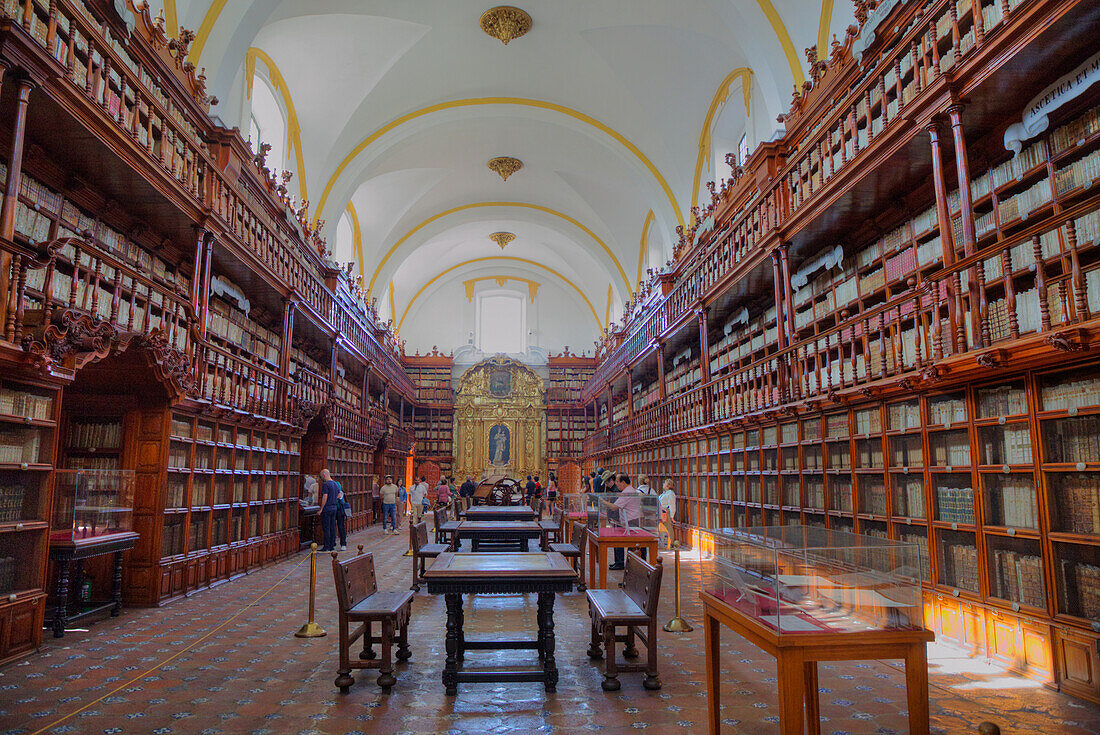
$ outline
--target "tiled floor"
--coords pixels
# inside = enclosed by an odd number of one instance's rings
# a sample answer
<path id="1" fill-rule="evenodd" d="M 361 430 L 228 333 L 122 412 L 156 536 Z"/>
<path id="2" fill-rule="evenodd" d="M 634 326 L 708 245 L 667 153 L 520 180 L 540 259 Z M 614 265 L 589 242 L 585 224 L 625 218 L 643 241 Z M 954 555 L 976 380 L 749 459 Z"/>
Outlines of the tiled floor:
<path id="1" fill-rule="evenodd" d="M 442 600 L 422 592 L 416 596 L 410 636 L 414 659 L 397 667 L 398 685 L 386 696 L 373 684 L 377 672 L 363 671 L 348 696 L 338 694 L 332 684 L 336 669 L 334 596 L 329 565 L 319 562 L 318 621 L 330 636 L 306 641 L 292 637 L 305 618 L 308 566 L 303 555 L 156 610 L 127 610 L 121 618 L 94 623 L 90 630 L 49 641 L 38 656 L 0 670 L 0 730 L 10 733 L 507 733 L 623 733 L 646 729 L 664 734 L 706 732 L 702 631 L 660 637 L 662 691 L 644 691 L 640 674 L 623 674 L 621 692 L 603 693 L 599 670 L 586 658 L 587 616 L 583 593 L 558 597 L 555 617 L 561 681 L 556 695 L 547 695 L 539 684 L 461 685 L 457 698 L 445 697 L 441 683 L 444 613 Z M 973 733 L 984 719 L 999 723 L 1004 733 L 1082 734 L 1100 732 L 1100 709 L 1003 673 L 952 648 L 932 646 L 931 699 L 933 733 Z M 896 661 L 821 666 L 822 733 L 907 733 L 904 684 Z M 727 631 L 723 635 L 724 733 L 777 733 L 777 699 L 774 660 Z M 467 629 L 471 634 L 530 633 L 535 609 L 534 598 L 482 597 L 466 604 Z M 352 538 L 375 553 L 381 588 L 406 589 L 412 562 L 402 555 L 407 537 L 383 537 L 376 526 Z M 684 561 L 684 616 L 699 623 L 691 560 Z M 468 653 L 467 664 L 529 656 L 534 652 Z M 661 607 L 662 621 L 673 616 L 672 573 L 666 575 Z"/>

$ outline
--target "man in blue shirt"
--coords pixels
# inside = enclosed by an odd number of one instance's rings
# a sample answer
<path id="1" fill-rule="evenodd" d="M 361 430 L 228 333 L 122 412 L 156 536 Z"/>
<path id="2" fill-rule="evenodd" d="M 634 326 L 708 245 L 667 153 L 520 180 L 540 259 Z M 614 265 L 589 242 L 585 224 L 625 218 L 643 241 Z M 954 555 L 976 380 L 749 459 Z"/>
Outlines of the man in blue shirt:
<path id="1" fill-rule="evenodd" d="M 339 486 L 332 478 L 330 471 L 326 468 L 321 470 L 322 485 L 320 491 L 321 520 L 322 524 L 324 544 L 322 551 L 327 552 L 334 551 L 336 547 L 336 542 L 338 527 L 337 515 L 339 508 L 339 497 L 340 490 Z"/>

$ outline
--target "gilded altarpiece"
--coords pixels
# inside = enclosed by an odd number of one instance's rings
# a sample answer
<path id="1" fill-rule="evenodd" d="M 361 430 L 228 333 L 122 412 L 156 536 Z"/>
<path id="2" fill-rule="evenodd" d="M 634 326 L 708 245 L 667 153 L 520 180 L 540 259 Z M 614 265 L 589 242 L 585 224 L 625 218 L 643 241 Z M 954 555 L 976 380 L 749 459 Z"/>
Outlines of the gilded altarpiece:
<path id="1" fill-rule="evenodd" d="M 457 462 L 454 472 L 456 477 L 499 475 L 518 477 L 543 473 L 546 427 L 544 382 L 538 375 L 520 363 L 505 357 L 495 357 L 474 366 L 464 373 L 455 392 L 455 415 L 454 452 Z"/>

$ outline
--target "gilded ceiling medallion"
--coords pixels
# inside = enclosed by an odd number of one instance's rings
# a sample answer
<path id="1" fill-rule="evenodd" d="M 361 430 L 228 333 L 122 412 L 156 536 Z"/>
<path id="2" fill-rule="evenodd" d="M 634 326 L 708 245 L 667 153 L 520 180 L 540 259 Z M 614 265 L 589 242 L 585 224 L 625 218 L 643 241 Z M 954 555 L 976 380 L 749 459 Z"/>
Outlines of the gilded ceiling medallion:
<path id="1" fill-rule="evenodd" d="M 505 181 L 513 174 L 520 170 L 523 166 L 523 162 L 513 157 L 503 156 L 491 159 L 487 163 L 487 167 L 492 171 L 496 173 Z"/>
<path id="2" fill-rule="evenodd" d="M 526 34 L 532 28 L 532 20 L 530 15 L 521 9 L 511 6 L 499 6 L 486 11 L 480 18 L 480 27 L 488 35 L 499 40 L 506 45 L 512 40 Z"/>
<path id="3" fill-rule="evenodd" d="M 496 232 L 489 235 L 489 238 L 501 247 L 502 251 L 506 245 L 516 239 L 516 237 L 513 233 L 507 232 Z"/>

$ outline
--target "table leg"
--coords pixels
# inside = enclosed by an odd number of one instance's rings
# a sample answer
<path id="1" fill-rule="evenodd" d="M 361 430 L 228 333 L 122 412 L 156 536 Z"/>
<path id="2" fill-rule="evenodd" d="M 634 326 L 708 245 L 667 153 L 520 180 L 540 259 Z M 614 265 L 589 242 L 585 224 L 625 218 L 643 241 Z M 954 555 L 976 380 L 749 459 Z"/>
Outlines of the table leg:
<path id="1" fill-rule="evenodd" d="M 806 715 L 809 735 L 820 735 L 820 719 L 819 696 L 817 661 L 805 661 L 804 666 L 804 676 L 806 693 L 805 697 L 806 703 Z"/>
<path id="2" fill-rule="evenodd" d="M 448 593 L 444 595 L 447 612 L 445 643 L 446 657 L 445 664 L 442 674 L 442 680 L 446 694 L 452 696 L 457 694 L 458 653 L 461 624 L 461 595 Z"/>
<path id="3" fill-rule="evenodd" d="M 805 675 L 802 658 L 789 652 L 780 651 L 777 657 L 778 689 L 780 710 L 780 734 L 785 735 L 804 735 L 804 716 L 806 707 Z"/>
<path id="4" fill-rule="evenodd" d="M 543 644 L 543 667 L 545 675 L 545 688 L 548 693 L 555 693 L 559 675 L 556 664 L 555 653 L 556 642 L 554 630 L 553 612 L 555 599 L 555 593 L 544 592 L 539 594 L 539 605 L 543 611 L 540 621 L 540 634 Z"/>
<path id="5" fill-rule="evenodd" d="M 119 616 L 122 608 L 122 552 L 120 551 L 114 553 L 114 571 L 113 575 L 111 600 L 113 604 L 110 613 L 111 617 Z"/>
<path id="6" fill-rule="evenodd" d="M 588 550 L 588 560 L 589 572 L 588 577 L 590 586 L 596 588 L 597 581 L 596 570 L 596 563 L 598 554 L 594 544 L 590 542 Z"/>
<path id="7" fill-rule="evenodd" d="M 599 580 L 599 589 L 607 589 L 607 545 L 599 542 L 598 546 L 599 552 L 598 550 Z"/>
<path id="8" fill-rule="evenodd" d="M 457 603 L 458 605 L 458 643 L 457 658 L 460 665 L 464 660 L 464 654 L 466 649 L 466 645 L 464 631 L 464 608 L 462 595 L 458 595 Z"/>
<path id="9" fill-rule="evenodd" d="M 928 733 L 930 728 L 928 689 L 928 673 L 926 649 L 926 643 L 913 643 L 908 649 L 905 659 L 905 667 L 909 725 L 909 732 L 916 734 Z"/>
<path id="10" fill-rule="evenodd" d="M 58 574 L 56 592 L 56 603 L 52 627 L 54 638 L 60 638 L 64 636 L 65 627 L 67 616 L 67 609 L 69 593 L 69 578 L 71 557 L 64 553 L 58 557 Z"/>
<path id="11" fill-rule="evenodd" d="M 537 650 L 539 659 L 543 661 L 545 654 L 545 628 L 544 624 L 545 606 L 545 599 L 543 593 L 537 593 L 537 611 L 536 615 L 537 629 Z"/>
<path id="12" fill-rule="evenodd" d="M 719 636 L 719 620 L 704 612 L 704 645 L 707 699 L 708 703 L 708 731 L 710 735 L 719 735 L 721 719 L 720 715 Z"/>

